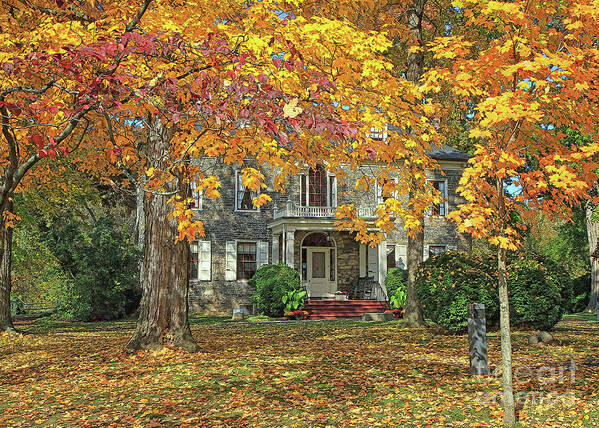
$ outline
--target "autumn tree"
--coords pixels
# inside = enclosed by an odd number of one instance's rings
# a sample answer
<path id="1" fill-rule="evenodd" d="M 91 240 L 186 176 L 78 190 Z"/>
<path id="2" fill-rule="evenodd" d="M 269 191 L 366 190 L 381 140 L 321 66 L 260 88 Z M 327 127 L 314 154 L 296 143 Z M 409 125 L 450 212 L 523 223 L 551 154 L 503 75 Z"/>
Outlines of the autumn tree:
<path id="1" fill-rule="evenodd" d="M 504 425 L 511 428 L 516 420 L 512 382 L 512 359 L 506 265 L 506 252 L 519 249 L 522 225 L 517 218 L 526 218 L 534 210 L 566 218 L 570 217 L 572 207 L 589 197 L 589 191 L 596 180 L 594 157 L 599 149 L 595 142 L 597 129 L 597 63 L 598 9 L 593 1 L 522 1 L 508 2 L 467 0 L 453 2 L 463 13 L 468 30 L 459 35 L 451 35 L 437 39 L 430 48 L 444 64 L 427 72 L 425 90 L 447 89 L 475 121 L 469 135 L 477 141 L 475 153 L 461 179 L 459 191 L 467 202 L 449 216 L 457 222 L 460 231 L 470 233 L 475 237 L 488 239 L 497 249 L 498 288 L 500 303 L 501 347 L 502 353 Z M 565 144 L 562 130 L 570 127 L 592 138 L 584 145 Z M 512 187 L 510 192 L 505 191 L 508 181 Z"/>

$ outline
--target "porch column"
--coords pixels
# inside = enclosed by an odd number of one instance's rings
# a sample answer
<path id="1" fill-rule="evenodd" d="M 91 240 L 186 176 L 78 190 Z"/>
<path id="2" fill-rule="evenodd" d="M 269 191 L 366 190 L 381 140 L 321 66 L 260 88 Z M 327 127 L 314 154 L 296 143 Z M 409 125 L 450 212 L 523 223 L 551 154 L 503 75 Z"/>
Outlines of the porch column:
<path id="1" fill-rule="evenodd" d="M 279 235 L 272 234 L 272 259 L 271 264 L 278 264 L 279 262 L 280 249 L 279 246 Z"/>
<path id="2" fill-rule="evenodd" d="M 294 237 L 295 229 L 287 229 L 285 238 L 286 244 L 286 264 L 293 269 L 295 268 L 294 261 Z"/>
<path id="3" fill-rule="evenodd" d="M 387 271 L 387 241 L 382 241 L 378 246 L 378 261 L 379 273 L 378 277 L 381 288 L 382 296 L 381 293 L 377 293 L 377 296 L 379 296 L 379 300 L 387 300 L 385 282 Z"/>

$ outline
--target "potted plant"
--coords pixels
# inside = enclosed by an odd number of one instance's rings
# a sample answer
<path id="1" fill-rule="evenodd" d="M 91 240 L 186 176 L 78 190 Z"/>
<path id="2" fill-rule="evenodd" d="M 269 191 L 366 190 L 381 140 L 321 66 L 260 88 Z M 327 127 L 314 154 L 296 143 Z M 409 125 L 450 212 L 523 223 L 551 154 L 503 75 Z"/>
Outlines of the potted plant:
<path id="1" fill-rule="evenodd" d="M 393 313 L 394 318 L 403 318 L 405 312 L 406 298 L 406 291 L 402 288 L 397 288 L 394 293 L 390 297 L 390 303 L 391 309 L 385 312 Z"/>
<path id="2" fill-rule="evenodd" d="M 307 312 L 302 310 L 304 306 L 306 294 L 307 294 L 306 290 L 302 289 L 294 289 L 286 292 L 286 294 L 282 297 L 282 301 L 285 305 L 285 310 L 284 314 L 287 318 L 292 319 L 306 319 L 308 314 Z"/>

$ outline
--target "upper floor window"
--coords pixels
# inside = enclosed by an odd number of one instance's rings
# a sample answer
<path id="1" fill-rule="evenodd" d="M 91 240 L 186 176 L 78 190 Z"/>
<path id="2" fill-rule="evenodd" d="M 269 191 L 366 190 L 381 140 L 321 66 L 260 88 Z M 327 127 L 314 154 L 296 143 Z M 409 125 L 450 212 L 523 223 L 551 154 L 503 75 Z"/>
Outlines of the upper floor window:
<path id="1" fill-rule="evenodd" d="M 439 191 L 440 195 L 444 200 L 439 204 L 433 204 L 431 208 L 431 212 L 433 216 L 445 216 L 447 209 L 446 203 L 447 195 L 447 186 L 445 180 L 440 180 L 436 181 L 431 181 L 432 185 L 435 189 Z"/>
<path id="2" fill-rule="evenodd" d="M 253 203 L 253 198 L 257 196 L 256 192 L 254 192 L 247 188 L 243 186 L 242 181 L 242 175 L 238 170 L 236 173 L 236 210 L 241 211 L 258 211 L 258 209 Z"/>
<path id="3" fill-rule="evenodd" d="M 336 180 L 334 175 L 327 174 L 326 170 L 320 165 L 315 168 L 311 168 L 308 174 L 300 175 L 301 185 L 301 206 L 327 207 L 332 207 L 336 206 Z"/>
<path id="4" fill-rule="evenodd" d="M 203 192 L 197 188 L 197 183 L 193 182 L 191 182 L 191 190 L 192 192 L 191 197 L 192 201 L 190 207 L 191 208 L 195 210 L 202 210 L 203 208 Z"/>

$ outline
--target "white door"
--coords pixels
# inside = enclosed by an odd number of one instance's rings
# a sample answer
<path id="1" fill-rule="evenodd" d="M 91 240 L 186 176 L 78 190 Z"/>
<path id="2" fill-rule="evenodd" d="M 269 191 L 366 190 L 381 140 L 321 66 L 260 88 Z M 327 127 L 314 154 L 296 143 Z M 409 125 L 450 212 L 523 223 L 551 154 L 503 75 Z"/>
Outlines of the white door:
<path id="1" fill-rule="evenodd" d="M 312 297 L 329 297 L 330 289 L 330 256 L 328 248 L 307 248 L 307 273 L 311 298 Z"/>

